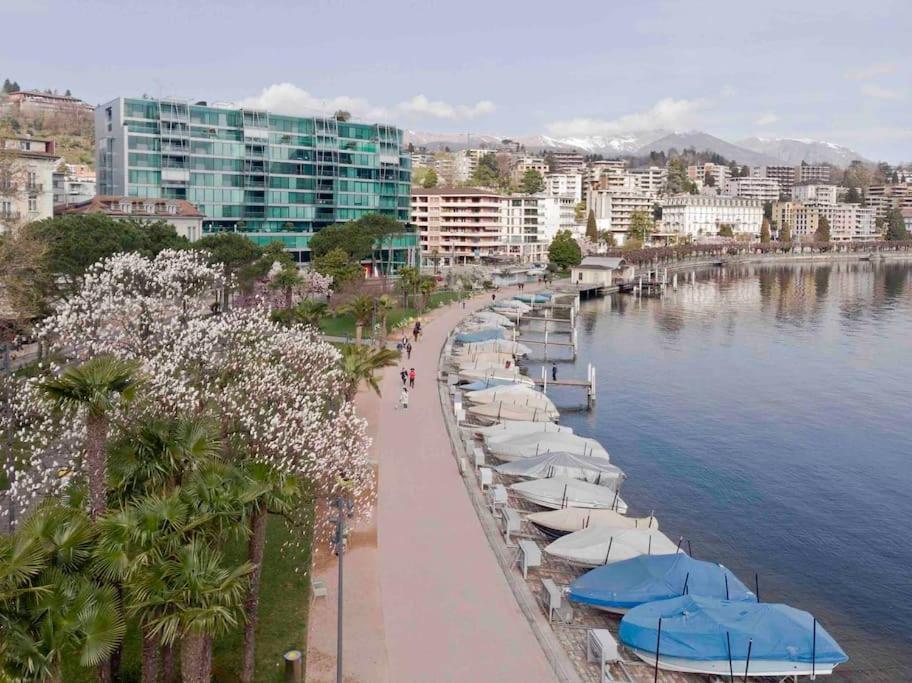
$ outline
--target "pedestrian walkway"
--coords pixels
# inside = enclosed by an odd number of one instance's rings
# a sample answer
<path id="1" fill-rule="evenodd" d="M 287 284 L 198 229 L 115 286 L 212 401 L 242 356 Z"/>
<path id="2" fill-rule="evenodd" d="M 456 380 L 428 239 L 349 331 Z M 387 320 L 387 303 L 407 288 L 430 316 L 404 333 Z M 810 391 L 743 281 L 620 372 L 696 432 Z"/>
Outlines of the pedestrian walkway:
<path id="1" fill-rule="evenodd" d="M 346 681 L 407 683 L 421 681 L 521 681 L 527 683 L 554 680 L 551 670 L 497 563 L 469 499 L 453 457 L 440 406 L 437 382 L 438 357 L 449 332 L 465 314 L 490 303 L 490 294 L 477 296 L 464 310 L 457 303 L 438 310 L 425 322 L 421 341 L 414 345 L 409 367 L 416 367 L 417 380 L 406 411 L 398 408 L 400 365 L 384 372 L 382 400 L 363 392 L 358 397 L 359 408 L 370 422 L 379 474 L 379 490 L 375 520 L 355 533 L 346 562 L 344 666 Z M 335 670 L 335 557 L 324 552 L 316 559 L 315 574 L 326 581 L 330 597 L 315 601 L 311 612 L 307 681 L 333 681 Z"/>

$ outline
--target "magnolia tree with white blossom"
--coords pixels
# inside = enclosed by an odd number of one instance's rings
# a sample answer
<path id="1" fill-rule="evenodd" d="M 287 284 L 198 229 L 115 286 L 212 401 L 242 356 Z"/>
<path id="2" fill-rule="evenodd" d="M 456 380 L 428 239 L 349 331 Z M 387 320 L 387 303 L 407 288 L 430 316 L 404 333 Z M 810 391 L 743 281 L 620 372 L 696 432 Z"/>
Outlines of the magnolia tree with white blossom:
<path id="1" fill-rule="evenodd" d="M 103 353 L 139 363 L 143 399 L 130 409 L 133 414 L 211 415 L 219 421 L 231 457 L 265 462 L 281 472 L 303 478 L 317 501 L 330 499 L 343 488 L 361 513 L 369 510 L 374 488 L 374 469 L 368 457 L 369 440 L 364 422 L 344 396 L 345 379 L 337 366 L 338 352 L 307 326 L 281 326 L 270 321 L 266 303 L 211 316 L 207 304 L 226 283 L 222 267 L 207 263 L 207 255 L 196 251 L 164 251 L 152 260 L 137 254 L 118 254 L 91 267 L 78 294 L 62 304 L 40 332 L 52 351 L 77 363 Z M 11 500 L 22 507 L 62 486 L 61 472 L 80 471 L 81 420 L 56 416 L 31 380 L 7 379 L 5 391 L 17 397 L 0 416 L 0 428 L 16 457 L 7 463 Z M 311 277 L 309 286 L 316 292 L 329 284 Z M 326 527 L 318 517 L 318 532 Z"/>

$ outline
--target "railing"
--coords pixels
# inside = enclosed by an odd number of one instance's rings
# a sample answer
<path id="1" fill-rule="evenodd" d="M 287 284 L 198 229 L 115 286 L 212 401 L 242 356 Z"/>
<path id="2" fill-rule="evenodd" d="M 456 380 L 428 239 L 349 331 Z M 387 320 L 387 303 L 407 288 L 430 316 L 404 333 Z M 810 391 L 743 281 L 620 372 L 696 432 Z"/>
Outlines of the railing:
<path id="1" fill-rule="evenodd" d="M 43 184 L 39 183 L 27 183 L 26 186 L 26 192 L 30 194 L 35 194 L 39 193 L 43 191 Z"/>

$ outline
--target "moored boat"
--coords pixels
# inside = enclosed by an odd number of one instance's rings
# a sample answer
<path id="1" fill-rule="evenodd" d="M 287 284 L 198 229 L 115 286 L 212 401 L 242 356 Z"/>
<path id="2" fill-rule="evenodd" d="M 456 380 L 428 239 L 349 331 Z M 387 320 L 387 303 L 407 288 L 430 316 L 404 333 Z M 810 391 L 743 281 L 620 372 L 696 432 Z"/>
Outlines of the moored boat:
<path id="1" fill-rule="evenodd" d="M 613 529 L 609 527 L 591 527 L 560 537 L 544 548 L 544 552 L 579 566 L 595 567 L 632 558 L 640 555 L 659 554 L 668 554 L 679 552 L 678 545 L 657 529 Z"/>
<path id="2" fill-rule="evenodd" d="M 558 509 L 528 514 L 526 519 L 550 539 L 556 539 L 562 536 L 593 526 L 601 526 L 622 529 L 658 529 L 658 520 L 653 516 L 641 518 L 628 517 L 611 510 L 572 508 Z"/>
<path id="3" fill-rule="evenodd" d="M 502 464 L 495 468 L 497 472 L 504 475 L 539 479 L 559 476 L 574 479 L 617 490 L 625 477 L 623 470 L 603 458 L 586 456 L 565 452 L 549 452 L 541 455 Z"/>
<path id="4" fill-rule="evenodd" d="M 515 438 L 489 445 L 489 449 L 496 458 L 507 462 L 526 457 L 536 456 L 548 452 L 569 452 L 586 456 L 610 459 L 607 451 L 595 440 L 572 434 L 558 433 L 520 435 Z"/>
<path id="5" fill-rule="evenodd" d="M 622 514 L 626 512 L 628 506 L 615 489 L 565 477 L 553 477 L 520 482 L 510 485 L 509 489 L 517 496 L 542 507 L 553 509 L 568 507 L 607 509 L 614 510 Z"/>

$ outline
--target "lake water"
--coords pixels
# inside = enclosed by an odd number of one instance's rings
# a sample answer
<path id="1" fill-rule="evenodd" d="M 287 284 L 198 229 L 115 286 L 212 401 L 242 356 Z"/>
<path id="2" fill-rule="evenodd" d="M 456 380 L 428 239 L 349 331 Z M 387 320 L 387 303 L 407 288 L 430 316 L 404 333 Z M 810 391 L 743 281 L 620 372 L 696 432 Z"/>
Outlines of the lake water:
<path id="1" fill-rule="evenodd" d="M 598 398 L 594 411 L 566 411 L 560 422 L 599 440 L 628 475 L 623 492 L 633 514 L 655 512 L 668 536 L 689 539 L 695 557 L 723 562 L 752 587 L 757 572 L 763 601 L 782 601 L 814 613 L 850 656 L 839 678 L 856 681 L 912 680 L 912 326 L 912 264 L 858 263 L 825 265 L 748 266 L 704 271 L 660 300 L 620 295 L 582 303 L 578 319 L 579 353 L 576 362 L 557 362 L 560 375 L 585 378 L 587 362 L 597 367 Z M 579 389 L 549 390 L 560 405 L 580 404 Z M 533 362 L 530 374 L 541 372 Z"/>

